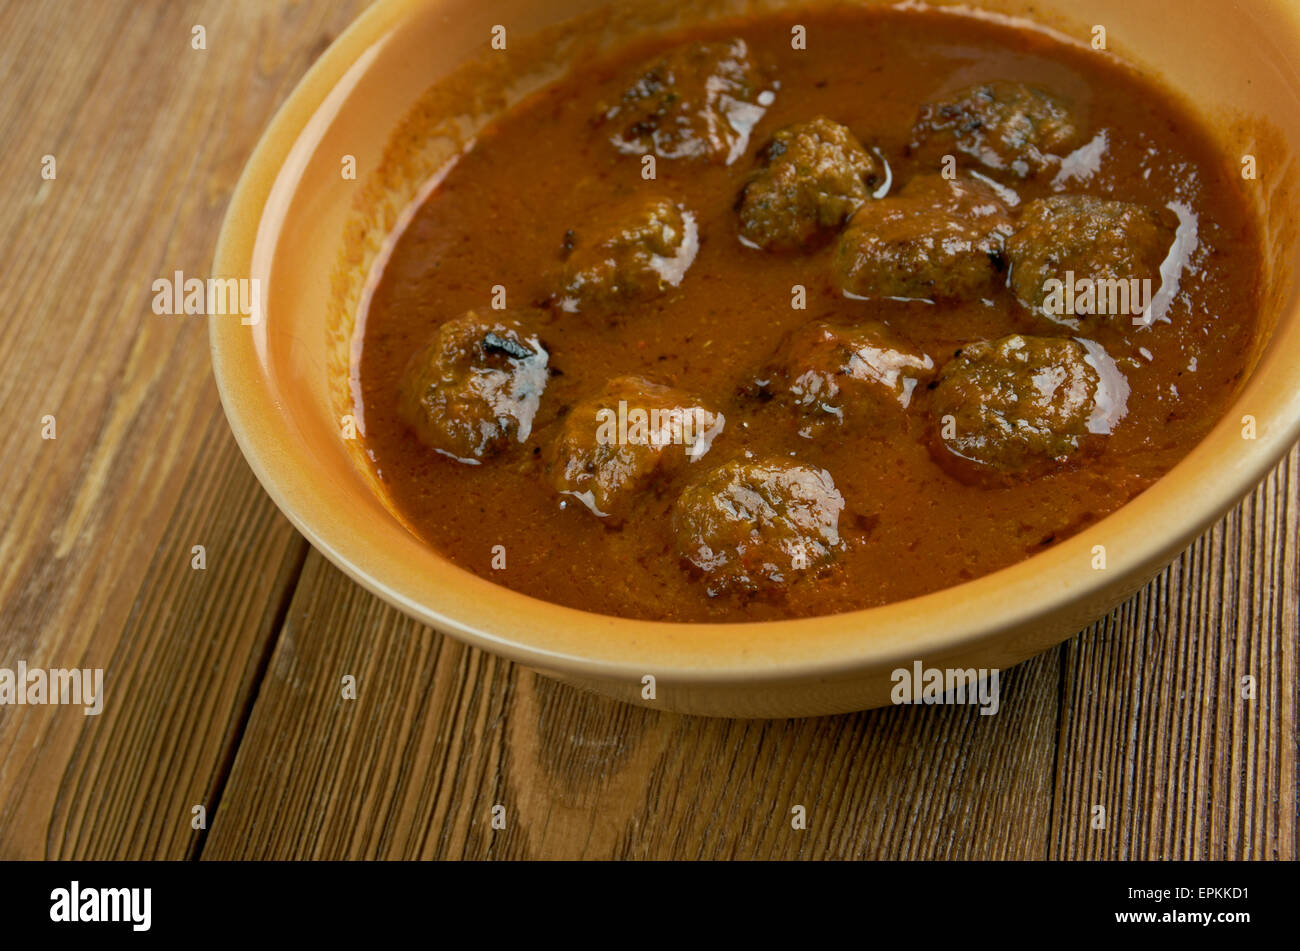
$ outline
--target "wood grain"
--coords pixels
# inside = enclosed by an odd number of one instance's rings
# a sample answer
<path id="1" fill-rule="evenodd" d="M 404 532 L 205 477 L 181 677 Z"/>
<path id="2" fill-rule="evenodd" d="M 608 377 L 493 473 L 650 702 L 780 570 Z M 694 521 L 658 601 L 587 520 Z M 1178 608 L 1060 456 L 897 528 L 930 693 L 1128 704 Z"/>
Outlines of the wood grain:
<path id="1" fill-rule="evenodd" d="M 1051 652 L 1008 675 L 1000 715 L 982 718 L 971 708 L 894 710 L 802 721 L 727 721 L 677 716 L 627 706 L 555 683 L 447 639 L 401 615 L 356 586 L 313 551 L 308 561 L 251 717 L 203 858 L 667 858 L 790 858 L 822 855 L 988 857 L 1046 854 L 1059 679 L 1057 654 Z M 807 830 L 790 827 L 794 805 L 807 809 Z M 342 679 L 356 676 L 357 700 L 342 700 Z M 491 829 L 492 806 L 505 806 L 506 829 Z"/>
<path id="2" fill-rule="evenodd" d="M 96 719 L 62 707 L 0 707 L 0 857 L 381 858 L 1297 858 L 1296 708 L 1300 618 L 1300 456 L 1293 454 L 1255 494 L 1127 604 L 1071 641 L 1005 674 L 1001 713 L 986 718 L 967 708 L 907 708 L 804 721 L 709 721 L 627 707 L 551 682 L 415 624 L 354 585 L 297 537 L 256 484 L 228 433 L 210 378 L 204 322 L 152 315 L 150 282 L 177 269 L 204 276 L 225 203 L 257 135 L 309 63 L 365 3 L 307 0 L 0 2 L 0 122 L 1 254 L 0 397 L 10 424 L 0 430 L 0 664 L 106 667 L 106 711 Z M 190 49 L 191 26 L 206 26 L 208 50 Z M 58 179 L 40 180 L 43 155 L 56 155 Z M 58 439 L 40 439 L 43 415 L 56 416 Z M 207 807 L 208 829 L 192 828 L 192 806 Z M 207 568 L 191 568 L 192 546 L 206 546 Z M 807 809 L 807 829 L 791 828 L 793 806 Z M 356 677 L 357 700 L 343 699 L 344 676 Z M 505 829 L 492 829 L 493 806 L 504 806 Z"/>
<path id="3" fill-rule="evenodd" d="M 627 708 L 502 664 L 406 620 L 311 553 L 285 631 L 257 700 L 205 858 L 327 858 L 777 858 L 810 857 L 897 858 L 1293 858 L 1297 856 L 1295 722 L 1300 499 L 1294 453 L 1253 496 L 1125 605 L 1063 646 L 1007 673 L 1000 715 L 984 719 L 968 708 L 893 709 L 835 718 L 764 723 L 713 721 Z M 414 749 L 410 734 L 433 712 L 433 750 L 399 761 L 381 758 Z M 392 837 L 359 837 L 378 815 L 403 817 Z M 356 702 L 341 700 L 341 676 L 367 667 Z M 327 748 L 303 745 L 315 723 L 338 734 Z M 790 806 L 808 808 L 808 830 L 790 829 Z M 1241 700 L 1241 678 L 1250 675 L 1258 685 L 1255 700 Z M 507 829 L 492 831 L 491 809 L 505 805 Z M 1105 808 L 1103 828 L 1093 829 L 1095 805 Z"/>
<path id="4" fill-rule="evenodd" d="M 206 276 L 227 197 L 266 120 L 332 33 L 344 25 L 362 4 L 60 0 L 0 4 L 0 125 L 6 133 L 0 156 L 0 283 L 6 318 L 0 328 L 0 398 L 8 423 L 0 432 L 0 497 L 6 517 L 0 532 L 0 665 L 105 667 L 106 708 L 98 719 L 61 707 L 0 707 L 0 856 L 184 857 L 198 851 L 189 807 L 214 801 L 305 546 L 254 483 L 224 423 L 208 367 L 207 326 L 201 319 L 154 316 L 151 282 L 176 270 Z M 207 51 L 190 48 L 192 25 L 207 27 Z M 207 546 L 207 569 L 191 570 L 191 547 Z M 57 439 L 41 440 L 42 416 L 55 416 Z M 56 179 L 42 181 L 42 156 L 55 156 Z"/>
<path id="5" fill-rule="evenodd" d="M 1297 857 L 1296 671 L 1300 560 L 1300 456 L 1293 452 L 1256 493 L 1117 613 L 1067 645 L 1063 673 L 1063 711 L 1052 856 L 1066 858 L 1232 859 Z M 1105 828 L 1091 827 L 1096 805 L 1105 809 Z M 1254 679 L 1254 699 L 1245 698 L 1246 677 Z"/>

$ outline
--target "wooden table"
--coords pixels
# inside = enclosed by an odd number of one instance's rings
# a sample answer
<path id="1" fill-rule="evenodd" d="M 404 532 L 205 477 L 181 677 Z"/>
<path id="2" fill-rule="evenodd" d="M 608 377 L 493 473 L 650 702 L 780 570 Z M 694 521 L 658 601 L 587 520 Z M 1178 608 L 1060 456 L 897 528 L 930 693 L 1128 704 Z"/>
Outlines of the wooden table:
<path id="1" fill-rule="evenodd" d="M 0 858 L 587 857 L 1197 857 L 1297 858 L 1297 684 L 1300 461 L 1294 453 L 1257 492 L 1135 598 L 1071 641 L 1005 674 L 1001 715 L 981 718 L 972 708 L 902 708 L 819 720 L 728 723 L 624 707 L 550 682 L 414 624 L 349 581 L 296 534 L 256 483 L 228 432 L 208 366 L 207 327 L 201 318 L 153 315 L 151 281 L 176 271 L 206 275 L 223 211 L 242 166 L 275 107 L 365 0 L 6 0 L 0 6 L 1 129 L 0 174 L 1 407 L 0 666 L 104 667 L 105 710 L 95 718 L 64 706 L 0 706 Z M 341 701 L 339 683 L 350 672 L 361 684 L 356 702 Z M 791 805 L 808 808 L 808 829 L 791 829 Z M 207 50 L 191 49 L 192 26 L 205 26 Z M 506 806 L 506 830 L 491 829 L 493 805 Z M 44 155 L 56 156 L 56 179 L 41 179 Z M 55 416 L 55 440 L 41 439 L 44 416 Z M 1255 699 L 1240 697 L 1245 675 L 1257 679 Z M 206 568 L 192 568 L 194 545 L 205 547 Z"/>

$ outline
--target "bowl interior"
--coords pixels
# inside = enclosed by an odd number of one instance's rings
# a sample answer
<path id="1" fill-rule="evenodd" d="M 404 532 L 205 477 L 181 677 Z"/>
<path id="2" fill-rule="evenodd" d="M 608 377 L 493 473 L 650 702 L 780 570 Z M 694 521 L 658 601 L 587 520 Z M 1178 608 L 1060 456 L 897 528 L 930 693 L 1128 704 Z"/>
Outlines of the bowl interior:
<path id="1" fill-rule="evenodd" d="M 240 182 L 218 247 L 214 275 L 258 280 L 263 318 L 251 326 L 233 317 L 212 320 L 213 367 L 235 435 L 269 493 L 311 542 L 358 581 L 419 619 L 484 647 L 572 679 L 624 683 L 632 696 L 647 671 L 684 690 L 722 684 L 860 680 L 914 658 L 997 667 L 1017 661 L 1076 631 L 1129 594 L 1257 482 L 1300 433 L 1300 317 L 1296 304 L 1296 157 L 1300 151 L 1300 18 L 1293 5 L 1187 0 L 1173 17 L 1164 6 L 1115 0 L 1033 0 L 1033 21 L 1086 44 L 1094 25 L 1105 25 L 1110 50 L 1192 99 L 1218 137 L 1226 162 L 1255 154 L 1260 172 L 1253 193 L 1265 226 L 1268 285 L 1255 371 L 1218 427 L 1170 474 L 1119 513 L 1028 561 L 965 585 L 902 603 L 833 617 L 760 624 L 684 625 L 621 620 L 563 608 L 508 591 L 451 565 L 410 535 L 349 433 L 355 317 L 386 242 L 436 173 L 487 121 L 576 62 L 639 31 L 761 7 L 807 6 L 780 2 L 713 2 L 692 6 L 660 2 L 475 3 L 468 0 L 380 0 L 324 54 L 276 118 Z M 1028 4 L 991 0 L 981 15 L 1019 16 Z M 487 41 L 494 26 L 506 26 L 507 49 L 494 52 Z M 1109 568 L 1091 570 L 1095 545 L 1106 545 Z M 1242 439 L 1242 416 L 1256 420 L 1257 439 Z"/>

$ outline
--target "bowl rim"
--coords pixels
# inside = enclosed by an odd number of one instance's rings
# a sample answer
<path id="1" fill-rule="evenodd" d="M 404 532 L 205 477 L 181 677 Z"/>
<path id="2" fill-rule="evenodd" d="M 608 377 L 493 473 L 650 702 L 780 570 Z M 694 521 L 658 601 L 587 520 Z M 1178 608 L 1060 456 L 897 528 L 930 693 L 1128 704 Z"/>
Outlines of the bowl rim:
<path id="1" fill-rule="evenodd" d="M 757 622 L 689 623 L 631 620 L 557 605 L 499 586 L 437 557 L 450 570 L 430 588 L 401 581 L 396 556 L 320 514 L 328 503 L 319 481 L 313 482 L 310 454 L 292 440 L 283 440 L 272 424 L 279 406 L 246 328 L 237 321 L 209 318 L 209 341 L 213 372 L 224 411 L 241 451 L 266 492 L 310 544 L 357 583 L 411 617 L 473 645 L 532 667 L 598 679 L 638 679 L 648 671 L 664 682 L 684 684 L 771 683 L 838 677 L 970 648 L 1016 630 L 1026 630 L 1073 604 L 1097 602 L 1152 575 L 1253 489 L 1300 438 L 1300 314 L 1294 289 L 1270 340 L 1293 344 L 1268 348 L 1217 424 L 1173 469 L 1116 512 L 1045 551 L 979 578 L 911 599 L 842 614 Z M 278 109 L 250 156 L 230 199 L 214 255 L 213 275 L 248 275 L 255 236 L 268 212 L 267 201 L 289 154 L 334 87 L 361 56 L 417 10 L 439 0 L 376 0 L 321 54 Z M 1257 403 L 1275 408 L 1253 443 L 1228 454 L 1242 404 L 1252 393 Z M 1107 547 L 1106 570 L 1083 570 L 1100 539 Z M 1071 635 L 1038 636 L 1026 657 Z M 449 598 L 459 608 L 450 612 L 429 602 L 429 592 Z M 1260 380 L 1275 377 L 1287 385 L 1261 394 Z M 491 594 L 467 609 L 467 597 Z M 1164 531 L 1147 530 L 1149 523 L 1170 528 Z"/>

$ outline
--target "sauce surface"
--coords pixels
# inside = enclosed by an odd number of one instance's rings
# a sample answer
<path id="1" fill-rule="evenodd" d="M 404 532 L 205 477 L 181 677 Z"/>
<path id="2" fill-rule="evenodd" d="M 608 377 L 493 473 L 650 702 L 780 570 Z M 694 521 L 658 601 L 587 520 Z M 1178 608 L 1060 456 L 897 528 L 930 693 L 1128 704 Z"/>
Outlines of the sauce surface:
<path id="1" fill-rule="evenodd" d="M 837 613 L 896 601 L 958 584 L 1022 560 L 1117 510 L 1173 466 L 1212 427 L 1243 378 L 1253 338 L 1260 271 L 1257 229 L 1239 190 L 1235 160 L 1217 153 L 1196 119 L 1149 82 L 1105 57 L 1034 32 L 966 17 L 918 11 L 841 11 L 766 17 L 644 39 L 599 62 L 584 65 L 495 122 L 449 169 L 397 241 L 368 305 L 358 372 L 367 450 L 398 508 L 426 543 L 469 571 L 544 600 L 625 617 L 677 620 L 755 620 Z M 1079 126 L 1079 145 L 1047 172 L 996 181 L 1015 220 L 1033 200 L 1065 194 L 1136 203 L 1167 215 L 1176 207 L 1181 262 L 1177 293 L 1148 327 L 1127 317 L 1083 317 L 1070 327 L 1025 307 L 1005 281 L 979 297 L 935 301 L 847 295 L 834 279 L 835 233 L 814 247 L 763 250 L 742 239 L 738 200 L 778 130 L 824 115 L 849 130 L 886 170 L 870 182 L 881 194 L 896 195 L 919 177 L 940 172 L 938 157 L 912 147 L 919 110 L 966 87 L 993 82 L 1025 83 L 1067 102 Z M 811 428 L 807 417 L 763 393 L 763 381 L 793 334 L 818 323 L 881 326 L 943 367 L 972 344 L 1018 334 L 1077 339 L 1103 350 L 1127 386 L 1126 407 L 1086 459 L 1012 479 L 967 479 L 935 454 L 930 403 L 939 391 L 922 382 L 889 426 L 852 419 Z M 674 531 L 673 503 L 706 471 L 736 460 L 780 458 L 830 474 L 843 503 L 833 558 L 776 589 L 719 591 L 685 561 Z M 468 465 L 422 443 L 398 405 L 410 361 L 447 322 L 473 311 L 490 320 L 494 285 L 504 286 L 509 314 L 525 323 L 546 348 L 548 377 L 525 435 L 492 456 Z M 597 517 L 574 496 L 558 493 L 547 476 L 548 456 L 568 413 L 618 378 L 632 376 L 681 391 L 726 417 L 703 458 L 661 471 L 614 519 Z M 726 43 L 741 39 L 772 96 L 731 161 L 657 157 L 654 181 L 642 179 L 642 155 L 612 142 L 608 112 L 655 58 L 686 43 Z M 662 294 L 598 311 L 566 309 L 553 288 L 575 234 L 635 201 L 665 196 L 690 213 L 699 245 L 688 267 Z M 791 49 L 791 24 L 807 26 L 808 50 Z M 791 306 L 796 284 L 806 289 L 805 308 Z M 504 546 L 506 568 L 494 571 L 495 546 Z"/>

